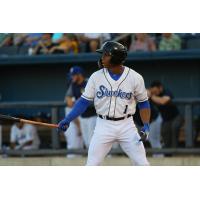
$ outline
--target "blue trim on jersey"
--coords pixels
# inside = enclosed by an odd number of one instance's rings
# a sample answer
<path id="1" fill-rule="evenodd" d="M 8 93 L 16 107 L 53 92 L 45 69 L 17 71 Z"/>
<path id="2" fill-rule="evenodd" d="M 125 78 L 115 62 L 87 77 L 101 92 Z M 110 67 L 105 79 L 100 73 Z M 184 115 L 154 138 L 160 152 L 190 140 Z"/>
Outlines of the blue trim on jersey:
<path id="1" fill-rule="evenodd" d="M 147 101 L 141 102 L 138 103 L 138 107 L 140 110 L 143 109 L 150 109 L 150 105 L 148 100 L 145 100 Z"/>
<path id="2" fill-rule="evenodd" d="M 90 101 L 82 97 L 80 97 L 76 102 L 72 109 L 69 113 L 65 118 L 65 119 L 68 124 L 76 118 L 85 112 L 88 107 L 92 104 L 92 101 Z"/>
<path id="3" fill-rule="evenodd" d="M 115 74 L 108 70 L 109 73 L 112 79 L 114 79 L 116 81 L 120 78 L 123 73 L 119 74 Z"/>

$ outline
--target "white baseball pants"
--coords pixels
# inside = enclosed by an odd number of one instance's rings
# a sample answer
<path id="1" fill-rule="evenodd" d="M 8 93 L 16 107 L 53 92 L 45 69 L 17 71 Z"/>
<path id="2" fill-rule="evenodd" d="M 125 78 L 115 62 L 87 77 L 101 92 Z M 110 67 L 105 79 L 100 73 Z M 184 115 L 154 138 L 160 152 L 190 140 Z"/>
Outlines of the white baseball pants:
<path id="1" fill-rule="evenodd" d="M 120 145 L 123 151 L 127 154 L 131 161 L 132 165 L 149 165 L 149 162 L 147 161 L 146 154 L 143 143 L 139 141 L 140 137 L 138 133 L 137 129 L 133 121 L 132 117 L 130 117 L 126 119 L 118 121 L 114 121 L 102 119 L 98 117 L 97 120 L 96 125 L 92 139 L 89 147 L 87 163 L 86 165 L 91 166 L 95 166 L 100 165 L 107 154 L 108 154 L 112 147 L 113 143 L 118 142 Z"/>

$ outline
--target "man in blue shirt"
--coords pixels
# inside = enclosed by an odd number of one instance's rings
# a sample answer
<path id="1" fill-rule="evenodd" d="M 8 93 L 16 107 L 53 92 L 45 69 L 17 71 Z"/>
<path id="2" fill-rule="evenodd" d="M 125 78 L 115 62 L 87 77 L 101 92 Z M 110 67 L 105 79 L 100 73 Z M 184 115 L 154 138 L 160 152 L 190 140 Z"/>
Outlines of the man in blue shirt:
<path id="1" fill-rule="evenodd" d="M 151 90 L 150 98 L 157 106 L 162 117 L 163 123 L 162 121 L 161 133 L 164 145 L 164 147 L 168 148 L 171 147 L 176 147 L 177 145 L 179 130 L 183 123 L 183 119 L 179 112 L 178 108 L 177 107 L 173 102 L 173 95 L 170 91 L 165 89 L 163 85 L 160 81 L 153 81 L 150 86 Z"/>
<path id="2" fill-rule="evenodd" d="M 84 76 L 84 72 L 82 68 L 78 66 L 75 66 L 70 69 L 70 76 L 72 81 L 70 85 L 66 94 L 66 100 L 68 107 L 73 107 L 74 104 L 81 96 L 87 83 L 87 82 Z M 75 121 L 77 126 L 78 128 L 79 126 L 79 132 L 83 133 L 82 134 L 83 140 L 86 147 L 87 148 L 88 148 L 90 143 L 91 137 L 92 137 L 96 122 L 96 113 L 95 109 L 93 105 L 92 105 L 87 108 L 87 110 Z M 80 120 L 80 124 L 79 122 Z"/>

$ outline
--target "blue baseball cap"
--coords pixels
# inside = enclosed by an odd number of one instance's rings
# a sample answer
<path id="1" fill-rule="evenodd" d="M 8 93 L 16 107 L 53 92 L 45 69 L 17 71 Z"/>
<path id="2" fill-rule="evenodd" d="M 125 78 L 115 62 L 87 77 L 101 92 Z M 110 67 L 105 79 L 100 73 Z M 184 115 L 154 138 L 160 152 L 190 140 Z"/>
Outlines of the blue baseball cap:
<path id="1" fill-rule="evenodd" d="M 73 75 L 82 74 L 82 76 L 84 72 L 82 68 L 78 66 L 74 66 L 70 69 L 70 73 L 69 73 L 72 78 Z"/>

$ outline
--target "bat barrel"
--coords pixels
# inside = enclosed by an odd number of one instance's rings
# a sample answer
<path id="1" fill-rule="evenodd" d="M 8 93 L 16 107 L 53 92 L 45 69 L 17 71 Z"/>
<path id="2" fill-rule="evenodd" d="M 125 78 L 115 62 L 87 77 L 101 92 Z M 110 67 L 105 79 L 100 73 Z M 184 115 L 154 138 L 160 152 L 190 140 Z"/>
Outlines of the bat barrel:
<path id="1" fill-rule="evenodd" d="M 56 124 L 52 124 L 40 122 L 29 120 L 24 119 L 20 119 L 21 122 L 29 124 L 36 125 L 45 126 L 51 128 L 58 128 L 58 125 Z"/>

